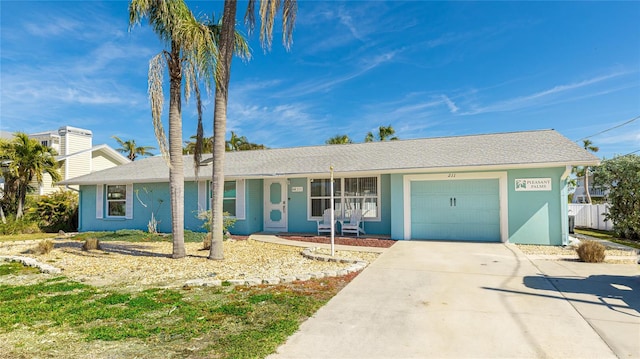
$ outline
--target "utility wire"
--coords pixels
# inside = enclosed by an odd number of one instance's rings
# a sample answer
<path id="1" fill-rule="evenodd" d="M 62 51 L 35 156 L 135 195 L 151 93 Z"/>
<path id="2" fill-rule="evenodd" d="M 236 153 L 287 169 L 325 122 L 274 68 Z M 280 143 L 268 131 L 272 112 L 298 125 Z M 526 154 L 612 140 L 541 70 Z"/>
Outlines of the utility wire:
<path id="1" fill-rule="evenodd" d="M 640 119 L 640 115 L 639 115 L 623 123 L 610 128 L 604 130 L 592 135 L 584 137 L 576 141 L 577 142 L 593 137 L 612 130 L 626 125 L 631 123 L 639 119 Z"/>

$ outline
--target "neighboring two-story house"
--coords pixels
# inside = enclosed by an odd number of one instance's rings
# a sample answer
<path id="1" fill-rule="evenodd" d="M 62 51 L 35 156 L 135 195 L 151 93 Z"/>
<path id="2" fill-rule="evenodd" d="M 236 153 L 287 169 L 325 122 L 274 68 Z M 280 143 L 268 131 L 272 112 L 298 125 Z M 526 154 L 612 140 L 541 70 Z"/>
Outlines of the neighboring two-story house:
<path id="1" fill-rule="evenodd" d="M 130 160 L 109 146 L 104 144 L 93 146 L 92 141 L 92 133 L 90 130 L 67 126 L 63 126 L 57 130 L 40 132 L 29 134 L 29 137 L 37 140 L 41 143 L 54 149 L 58 154 L 56 158 L 60 164 L 60 172 L 62 180 L 66 180 L 72 178 L 88 174 L 97 171 L 106 169 L 130 162 Z M 42 184 L 33 184 L 37 189 L 38 194 L 43 195 L 51 193 L 56 191 L 60 188 L 71 188 L 77 190 L 78 186 L 58 186 L 54 183 L 49 175 L 45 174 Z"/>
<path id="2" fill-rule="evenodd" d="M 587 203 L 586 194 L 584 183 L 584 177 L 577 177 L 576 180 L 576 187 L 572 199 L 572 203 Z M 588 182 L 589 194 L 592 200 L 599 200 L 603 199 L 606 195 L 606 189 L 594 185 L 594 175 L 590 173 Z"/>

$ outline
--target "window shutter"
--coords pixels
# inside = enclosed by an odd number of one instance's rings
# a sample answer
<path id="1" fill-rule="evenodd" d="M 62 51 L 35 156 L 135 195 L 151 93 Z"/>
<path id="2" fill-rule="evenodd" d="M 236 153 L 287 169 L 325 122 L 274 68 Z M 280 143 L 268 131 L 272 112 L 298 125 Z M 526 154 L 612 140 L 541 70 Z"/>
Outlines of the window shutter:
<path id="1" fill-rule="evenodd" d="M 207 205 L 207 182 L 205 181 L 198 181 L 198 213 L 206 211 L 208 206 Z"/>
<path id="2" fill-rule="evenodd" d="M 104 217 L 103 213 L 104 205 L 104 192 L 103 194 L 104 187 L 102 184 L 98 184 L 97 186 L 96 184 L 96 218 L 100 219 Z"/>
<path id="3" fill-rule="evenodd" d="M 133 184 L 127 184 L 126 187 L 126 199 L 125 214 L 125 218 L 128 219 L 132 219 L 133 217 Z"/>
<path id="4" fill-rule="evenodd" d="M 235 219 L 245 219 L 245 179 L 236 180 L 236 214 Z"/>

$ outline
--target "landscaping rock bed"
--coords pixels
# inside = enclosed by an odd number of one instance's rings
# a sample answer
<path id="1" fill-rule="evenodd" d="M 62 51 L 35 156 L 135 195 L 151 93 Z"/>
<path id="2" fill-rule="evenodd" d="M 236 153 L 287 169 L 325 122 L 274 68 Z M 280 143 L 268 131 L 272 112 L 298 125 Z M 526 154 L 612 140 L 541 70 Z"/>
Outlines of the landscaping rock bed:
<path id="1" fill-rule="evenodd" d="M 347 251 L 335 253 L 345 261 L 319 261 L 303 256 L 300 248 L 248 240 L 230 240 L 224 242 L 224 261 L 215 261 L 207 259 L 208 251 L 201 250 L 203 243 L 185 243 L 187 257 L 175 260 L 171 258 L 172 242 L 133 242 L 101 241 L 101 250 L 82 251 L 82 241 L 64 238 L 54 240 L 54 248 L 50 253 L 41 255 L 30 254 L 28 250 L 37 245 L 37 241 L 8 242 L 0 243 L 0 256 L 19 256 L 33 258 L 42 263 L 61 269 L 62 274 L 76 280 L 94 285 L 143 287 L 158 286 L 175 287 L 191 283 L 196 284 L 200 282 L 218 284 L 225 282 L 233 284 L 245 284 L 276 283 L 343 274 L 364 268 L 363 263 L 368 263 L 376 259 L 379 254 Z M 11 284 L 20 278 L 0 277 L 0 284 Z"/>

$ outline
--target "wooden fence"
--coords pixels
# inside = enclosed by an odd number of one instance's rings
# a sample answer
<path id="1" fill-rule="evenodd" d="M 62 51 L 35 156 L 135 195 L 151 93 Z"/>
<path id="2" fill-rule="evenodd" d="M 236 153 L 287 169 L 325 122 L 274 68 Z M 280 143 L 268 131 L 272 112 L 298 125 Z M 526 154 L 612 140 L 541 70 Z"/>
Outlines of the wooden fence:
<path id="1" fill-rule="evenodd" d="M 611 220 L 605 221 L 605 214 L 608 213 L 609 204 L 569 204 L 569 215 L 575 216 L 575 227 L 579 227 L 603 230 L 613 230 L 613 224 Z"/>

